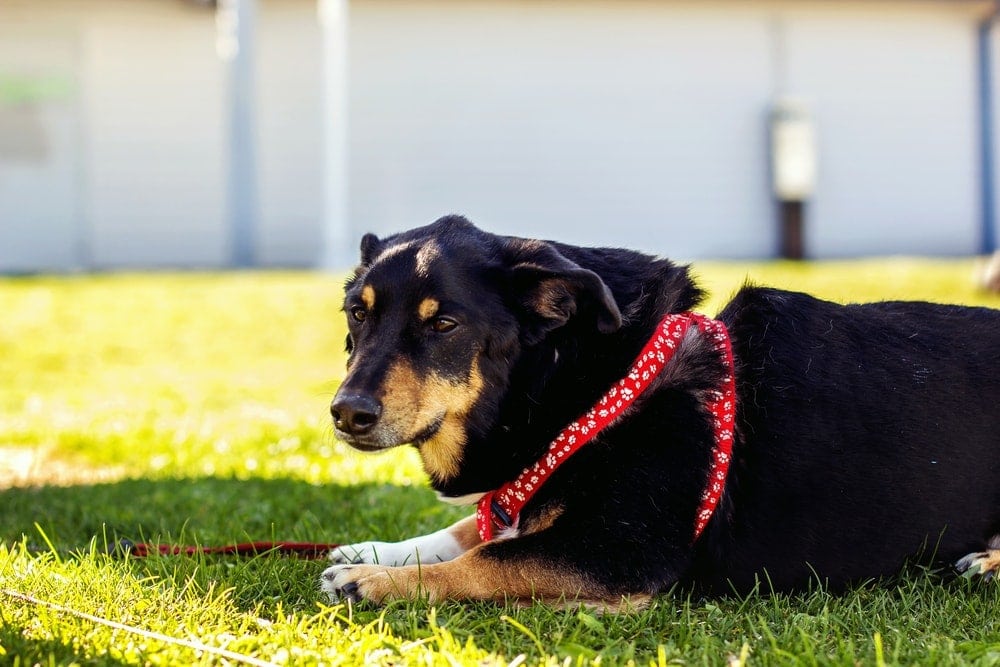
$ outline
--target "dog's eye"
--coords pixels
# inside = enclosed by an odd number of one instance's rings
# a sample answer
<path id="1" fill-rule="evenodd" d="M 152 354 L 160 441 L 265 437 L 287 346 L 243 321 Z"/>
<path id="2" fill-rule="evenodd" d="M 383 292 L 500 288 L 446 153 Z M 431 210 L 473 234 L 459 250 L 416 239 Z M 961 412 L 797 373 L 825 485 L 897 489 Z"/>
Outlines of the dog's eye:
<path id="1" fill-rule="evenodd" d="M 433 331 L 437 333 L 447 333 L 455 329 L 459 325 L 456 321 L 447 317 L 436 317 L 430 321 L 430 325 Z"/>
<path id="2" fill-rule="evenodd" d="M 360 323 L 365 321 L 368 313 L 366 309 L 360 306 L 355 306 L 350 309 L 350 315 L 355 321 Z"/>

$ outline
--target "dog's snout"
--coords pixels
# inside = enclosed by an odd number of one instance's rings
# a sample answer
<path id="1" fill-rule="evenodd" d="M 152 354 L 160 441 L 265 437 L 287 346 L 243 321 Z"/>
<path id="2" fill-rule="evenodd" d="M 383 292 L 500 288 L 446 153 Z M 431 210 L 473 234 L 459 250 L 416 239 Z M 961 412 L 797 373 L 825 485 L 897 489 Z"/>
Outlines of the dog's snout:
<path id="1" fill-rule="evenodd" d="M 378 421 L 382 411 L 382 406 L 380 402 L 371 396 L 355 394 L 349 394 L 342 396 L 338 395 L 331 404 L 331 413 L 335 427 L 339 430 L 352 435 L 362 435 L 371 431 Z"/>

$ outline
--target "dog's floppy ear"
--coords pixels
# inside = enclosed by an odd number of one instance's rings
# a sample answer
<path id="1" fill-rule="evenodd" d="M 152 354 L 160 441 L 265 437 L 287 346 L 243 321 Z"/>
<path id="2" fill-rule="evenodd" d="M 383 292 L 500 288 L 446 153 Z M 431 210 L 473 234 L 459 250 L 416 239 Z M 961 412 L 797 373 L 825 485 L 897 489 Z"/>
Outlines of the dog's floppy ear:
<path id="1" fill-rule="evenodd" d="M 361 261 L 362 265 L 369 266 L 373 261 L 378 252 L 381 241 L 374 233 L 366 233 L 362 238 L 360 243 Z"/>
<path id="2" fill-rule="evenodd" d="M 526 337 L 529 344 L 538 342 L 549 332 L 562 326 L 579 313 L 583 317 L 593 318 L 596 328 L 602 333 L 612 333 L 622 326 L 622 317 L 611 291 L 596 273 L 582 267 L 568 259 L 549 243 L 511 238 L 505 245 L 503 255 L 508 267 L 509 284 L 514 298 L 526 320 Z"/>

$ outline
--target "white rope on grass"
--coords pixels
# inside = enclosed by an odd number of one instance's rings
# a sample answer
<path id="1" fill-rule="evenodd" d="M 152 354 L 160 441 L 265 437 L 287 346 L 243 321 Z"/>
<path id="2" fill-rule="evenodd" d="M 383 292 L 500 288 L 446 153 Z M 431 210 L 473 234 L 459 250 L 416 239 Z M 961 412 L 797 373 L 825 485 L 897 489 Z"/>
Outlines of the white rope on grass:
<path id="1" fill-rule="evenodd" d="M 172 645 L 185 647 L 196 651 L 210 654 L 257 667 L 279 667 L 276 663 L 266 661 L 225 649 L 207 645 L 197 641 L 182 639 L 117 622 L 33 597 L 29 595 L 8 589 L 0 589 L 0 593 L 11 598 L 60 613 L 65 614 L 101 625 Z"/>

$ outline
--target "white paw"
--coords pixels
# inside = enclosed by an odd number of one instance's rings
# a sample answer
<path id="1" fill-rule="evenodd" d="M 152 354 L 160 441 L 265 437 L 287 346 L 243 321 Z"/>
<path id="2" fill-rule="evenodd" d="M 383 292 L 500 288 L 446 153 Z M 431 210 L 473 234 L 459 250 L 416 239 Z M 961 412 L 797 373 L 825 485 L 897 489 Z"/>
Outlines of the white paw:
<path id="1" fill-rule="evenodd" d="M 404 547 L 404 543 L 372 542 L 364 542 L 347 545 L 343 545 L 331 551 L 329 558 L 331 562 L 338 565 L 361 564 L 377 564 L 389 566 L 399 566 L 407 564 L 416 563 L 416 555 L 411 549 Z"/>
<path id="2" fill-rule="evenodd" d="M 454 559 L 464 551 L 448 530 L 444 529 L 428 535 L 412 538 L 399 542 L 380 542 L 374 541 L 343 545 L 331 551 L 329 557 L 332 563 L 341 565 L 354 564 L 375 564 L 394 567 L 441 562 Z"/>

